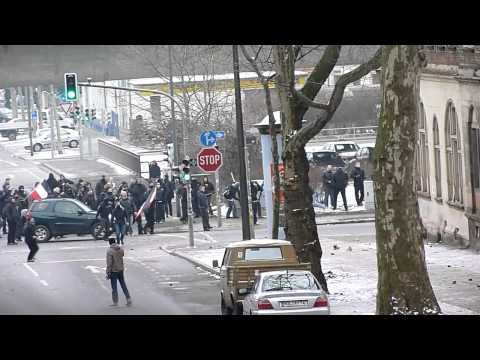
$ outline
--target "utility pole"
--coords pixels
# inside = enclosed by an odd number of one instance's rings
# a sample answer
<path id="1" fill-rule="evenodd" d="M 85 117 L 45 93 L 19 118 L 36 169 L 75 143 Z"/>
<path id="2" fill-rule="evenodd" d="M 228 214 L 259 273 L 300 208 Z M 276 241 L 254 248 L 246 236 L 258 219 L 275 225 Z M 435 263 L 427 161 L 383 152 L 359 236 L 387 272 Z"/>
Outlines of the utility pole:
<path id="1" fill-rule="evenodd" d="M 174 164 L 178 164 L 180 159 L 178 146 L 177 143 L 176 122 L 175 115 L 174 102 L 171 98 L 171 118 L 173 129 L 174 156 Z M 172 45 L 168 45 L 169 63 L 169 92 L 171 97 L 175 96 L 174 95 L 173 75 L 172 60 Z"/>
<path id="2" fill-rule="evenodd" d="M 246 168 L 245 153 L 245 145 L 241 99 L 240 77 L 239 70 L 239 66 L 238 45 L 233 45 L 233 64 L 234 76 L 235 98 L 236 120 L 237 140 L 238 144 L 240 184 L 240 199 L 242 222 L 242 230 L 243 240 L 247 240 L 251 239 L 248 203 L 248 192 Z"/>
<path id="3" fill-rule="evenodd" d="M 21 87 L 19 87 L 18 90 L 18 92 L 20 96 L 20 105 L 21 115 L 22 121 L 25 121 L 24 104 L 25 106 L 24 101 L 25 99 L 23 95 L 23 91 Z"/>
<path id="4" fill-rule="evenodd" d="M 32 130 L 32 118 L 31 99 L 31 92 L 30 94 L 31 89 L 30 87 L 26 87 L 27 104 L 28 118 L 29 137 L 30 145 L 30 154 L 33 158 L 33 149 Z"/>
<path id="5" fill-rule="evenodd" d="M 37 88 L 38 99 L 37 108 L 37 127 L 40 129 L 44 128 L 43 127 L 42 119 L 43 99 L 42 88 L 43 87 L 39 86 Z"/>
<path id="6" fill-rule="evenodd" d="M 57 103 L 56 98 L 55 89 L 53 84 L 50 85 L 50 90 L 52 98 L 52 111 L 51 116 L 53 119 L 54 124 L 56 125 L 57 141 L 57 149 L 59 154 L 63 154 L 63 145 L 62 147 L 60 128 L 58 121 L 57 112 Z M 52 147 L 53 145 L 53 138 L 52 140 Z"/>
<path id="7" fill-rule="evenodd" d="M 88 155 L 90 158 L 93 154 L 92 153 L 92 144 L 90 131 L 87 127 L 87 130 L 83 129 L 84 130 L 83 133 L 87 135 L 88 149 Z M 89 117 L 90 115 L 89 122 L 91 125 L 92 113 L 90 107 L 89 88 L 86 88 L 85 90 L 86 108 L 89 112 Z"/>
<path id="8" fill-rule="evenodd" d="M 44 92 L 47 94 L 46 103 L 46 112 L 48 108 L 49 110 L 50 108 L 50 116 L 46 116 L 49 121 L 50 131 L 50 135 L 51 147 L 50 145 L 51 151 L 51 159 L 53 160 L 55 155 L 54 154 L 54 128 L 53 117 L 51 116 L 52 110 L 52 96 L 48 92 Z M 42 94 L 43 96 L 43 91 Z"/>
<path id="9" fill-rule="evenodd" d="M 12 87 L 11 90 L 11 102 L 12 114 L 13 118 L 16 118 L 18 116 L 17 105 L 17 91 L 15 87 Z"/>

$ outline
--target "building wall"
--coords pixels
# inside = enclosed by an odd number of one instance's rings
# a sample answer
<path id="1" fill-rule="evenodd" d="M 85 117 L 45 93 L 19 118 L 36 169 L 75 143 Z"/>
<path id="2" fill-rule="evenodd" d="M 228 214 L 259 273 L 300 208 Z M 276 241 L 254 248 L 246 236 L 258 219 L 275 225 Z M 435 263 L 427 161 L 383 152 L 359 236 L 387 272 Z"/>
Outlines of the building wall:
<path id="1" fill-rule="evenodd" d="M 434 236 L 445 231 L 447 237 L 451 237 L 457 227 L 458 229 L 457 239 L 469 239 L 469 234 L 468 220 L 465 214 L 466 209 L 471 209 L 472 203 L 470 177 L 470 148 L 468 142 L 468 115 L 471 104 L 478 108 L 480 97 L 480 82 L 462 82 L 453 76 L 428 73 L 421 76 L 420 85 L 420 98 L 425 108 L 429 158 L 429 172 L 430 186 L 429 197 L 419 195 L 419 204 L 422 220 L 429 233 Z M 449 99 L 453 102 L 456 110 L 460 132 L 462 154 L 463 210 L 448 204 L 447 163 L 446 150 L 446 110 Z M 436 190 L 434 148 L 433 119 L 435 115 L 437 119 L 439 132 L 442 199 L 436 199 Z"/>

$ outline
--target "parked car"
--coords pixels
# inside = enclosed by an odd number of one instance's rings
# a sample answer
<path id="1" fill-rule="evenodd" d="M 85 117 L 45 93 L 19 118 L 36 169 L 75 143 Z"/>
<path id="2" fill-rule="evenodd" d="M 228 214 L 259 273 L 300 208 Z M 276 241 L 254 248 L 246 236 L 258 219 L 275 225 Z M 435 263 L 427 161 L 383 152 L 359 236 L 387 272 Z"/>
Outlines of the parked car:
<path id="1" fill-rule="evenodd" d="M 44 149 L 49 149 L 51 146 L 51 136 L 50 129 L 42 129 L 40 132 L 40 136 L 35 137 L 33 140 L 33 151 L 38 152 Z M 61 139 L 63 145 L 72 148 L 78 148 L 80 140 L 79 133 L 75 131 L 65 129 L 61 129 L 60 134 Z M 25 150 L 30 150 L 30 146 L 29 145 L 25 146 Z M 54 135 L 56 135 L 56 130 Z"/>
<path id="2" fill-rule="evenodd" d="M 321 148 L 315 147 L 306 147 L 305 149 L 307 156 L 307 158 L 311 165 L 325 168 L 329 165 L 342 167 L 346 165 L 342 158 L 338 155 L 336 151 L 330 150 L 325 150 Z"/>
<path id="3" fill-rule="evenodd" d="M 221 289 L 220 293 L 221 301 L 221 311 L 223 315 L 235 314 L 239 315 L 243 313 L 243 300 L 253 286 L 257 273 L 282 270 L 306 270 L 310 271 L 310 263 L 300 263 L 296 255 L 295 249 L 291 242 L 282 240 L 255 239 L 253 240 L 243 241 L 232 243 L 226 247 L 220 271 L 220 277 Z M 212 267 L 218 267 L 218 262 L 214 259 Z"/>
<path id="4" fill-rule="evenodd" d="M 30 208 L 35 224 L 34 232 L 39 242 L 44 242 L 49 241 L 52 237 L 73 234 L 82 235 L 91 234 L 97 240 L 103 239 L 105 235 L 105 226 L 101 221 L 96 219 L 96 212 L 77 200 L 73 199 L 46 199 L 41 201 L 34 201 Z"/>
<path id="5" fill-rule="evenodd" d="M 328 143 L 322 146 L 322 149 L 325 150 L 335 151 L 343 160 L 350 160 L 355 157 L 355 155 L 359 147 L 355 142 L 349 141 L 341 141 L 337 142 L 334 142 Z"/>
<path id="6" fill-rule="evenodd" d="M 253 288 L 245 298 L 243 302 L 243 315 L 330 315 L 330 308 L 328 298 L 318 282 L 310 271 L 286 270 L 279 271 L 265 272 L 257 274 Z"/>
<path id="7" fill-rule="evenodd" d="M 75 121 L 71 118 L 62 116 L 57 112 L 57 120 L 61 128 L 71 129 L 75 129 Z M 42 118 L 42 123 L 44 127 L 49 127 L 50 125 L 50 111 L 51 110 L 47 109 L 46 110 L 42 110 L 41 114 Z"/>

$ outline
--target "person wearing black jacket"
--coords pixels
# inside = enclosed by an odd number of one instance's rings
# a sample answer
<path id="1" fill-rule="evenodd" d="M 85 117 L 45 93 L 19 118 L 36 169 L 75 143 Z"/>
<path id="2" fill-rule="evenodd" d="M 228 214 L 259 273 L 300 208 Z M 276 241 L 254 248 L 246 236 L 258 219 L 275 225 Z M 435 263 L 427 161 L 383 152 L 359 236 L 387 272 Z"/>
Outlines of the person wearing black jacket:
<path id="1" fill-rule="evenodd" d="M 146 207 L 144 211 L 145 214 L 146 224 L 144 228 L 144 232 L 147 233 L 147 229 L 150 229 L 150 234 L 154 234 L 155 214 L 155 206 L 154 201 L 150 204 L 146 204 Z M 149 188 L 149 192 L 147 196 L 151 194 L 149 193 L 154 190 L 154 186 L 156 186 L 152 183 L 150 183 Z"/>
<path id="2" fill-rule="evenodd" d="M 111 233 L 113 225 L 111 220 L 114 204 L 114 200 L 113 195 L 110 188 L 104 198 L 100 203 L 98 207 L 96 217 L 101 219 L 105 226 L 105 238 L 107 238 Z"/>
<path id="3" fill-rule="evenodd" d="M 156 186 L 157 189 L 155 201 L 155 222 L 157 223 L 161 223 L 165 222 L 165 213 L 166 193 L 166 189 L 164 184 L 162 183 L 157 183 Z"/>
<path id="4" fill-rule="evenodd" d="M 237 198 L 238 188 L 236 183 L 232 183 L 224 194 L 224 196 L 228 201 L 228 208 L 226 216 L 228 220 L 233 211 L 233 218 L 238 218 L 235 200 L 239 201 L 239 200 L 238 196 Z"/>
<path id="5" fill-rule="evenodd" d="M 140 235 L 144 234 L 144 231 L 142 223 L 142 216 L 141 214 L 137 216 L 138 212 L 140 209 L 142 205 L 146 200 L 148 195 L 144 192 L 143 194 L 139 193 L 135 193 L 133 197 L 133 201 L 132 201 L 134 208 L 134 218 L 133 223 L 137 222 L 138 230 L 138 235 Z"/>
<path id="6" fill-rule="evenodd" d="M 187 185 L 183 184 L 182 184 L 180 189 L 179 190 L 179 195 L 181 198 L 181 216 L 180 221 L 186 224 L 188 220 L 188 198 Z"/>
<path id="7" fill-rule="evenodd" d="M 204 231 L 210 231 L 211 227 L 209 223 L 208 204 L 208 200 L 207 195 L 205 192 L 205 186 L 201 185 L 197 193 L 198 204 L 200 211 Z"/>
<path id="8" fill-rule="evenodd" d="M 132 224 L 132 218 L 134 211 L 134 205 L 132 201 L 128 196 L 128 195 L 127 191 L 122 191 L 120 195 L 120 203 L 127 213 L 127 220 L 126 233 L 127 233 L 131 236 L 133 235 Z"/>
<path id="9" fill-rule="evenodd" d="M 364 183 L 365 175 L 364 171 L 361 167 L 360 162 L 356 162 L 355 167 L 352 171 L 350 175 L 354 182 L 354 184 L 355 198 L 358 206 L 361 206 L 363 202 L 364 198 Z"/>
<path id="10" fill-rule="evenodd" d="M 191 203 L 193 212 L 195 216 L 193 217 L 197 218 L 200 217 L 200 210 L 198 204 L 198 196 L 197 196 L 199 188 L 199 184 L 197 180 L 193 179 L 192 178 L 191 185 Z"/>
<path id="11" fill-rule="evenodd" d="M 30 251 L 27 258 L 27 262 L 32 262 L 35 260 L 35 256 L 39 249 L 34 232 L 34 221 L 31 214 L 28 210 L 24 209 L 22 212 L 22 218 L 24 218 L 24 225 L 23 232 L 25 237 L 25 241 Z"/>
<path id="12" fill-rule="evenodd" d="M 212 201 L 212 197 L 215 191 L 215 189 L 214 185 L 210 182 L 209 181 L 207 177 L 204 177 L 203 185 L 205 186 L 205 192 L 207 195 L 208 202 L 208 206 L 209 214 L 212 215 L 213 215 L 213 211 L 211 205 Z"/>
<path id="13" fill-rule="evenodd" d="M 124 244 L 124 237 L 126 232 L 126 228 L 128 220 L 128 214 L 126 209 L 121 205 L 121 201 L 117 201 L 112 213 L 113 217 L 113 222 L 115 230 L 117 244 Z"/>
<path id="14" fill-rule="evenodd" d="M 149 177 L 151 180 L 154 179 L 159 179 L 161 176 L 161 171 L 159 166 L 158 166 L 156 161 L 155 160 L 151 162 L 149 166 Z"/>
<path id="15" fill-rule="evenodd" d="M 105 175 L 102 175 L 102 177 L 97 183 L 95 187 L 96 198 L 99 199 L 100 199 L 100 194 L 105 190 L 105 186 L 107 183 Z"/>
<path id="16" fill-rule="evenodd" d="M 330 198 L 332 206 L 334 205 L 333 202 L 334 191 L 333 182 L 333 176 L 334 176 L 331 165 L 328 165 L 326 171 L 322 174 L 322 178 L 324 194 L 324 202 L 325 208 L 328 208 L 329 204 L 329 198 Z"/>
<path id="17" fill-rule="evenodd" d="M 258 224 L 257 223 L 258 217 L 258 210 L 260 206 L 259 195 L 260 191 L 260 187 L 258 183 L 255 181 L 251 181 L 251 186 L 250 186 L 252 205 L 253 215 L 254 225 Z"/>
<path id="18" fill-rule="evenodd" d="M 46 191 L 50 192 L 57 187 L 59 187 L 59 183 L 58 182 L 53 174 L 54 173 L 49 173 L 48 180 L 47 178 L 46 182 L 48 186 L 48 190 Z"/>
<path id="19" fill-rule="evenodd" d="M 174 198 L 175 186 L 174 182 L 170 180 L 169 181 L 168 175 L 165 175 L 164 180 L 166 194 L 165 197 L 165 209 L 166 217 L 171 216 L 173 217 L 173 213 L 172 200 Z"/>
<path id="20" fill-rule="evenodd" d="M 348 183 L 348 176 L 343 170 L 343 168 L 339 167 L 338 167 L 333 177 L 334 194 L 333 201 L 333 209 L 336 210 L 337 204 L 338 193 L 341 193 L 345 210 L 348 211 L 348 207 L 346 199 L 346 195 L 345 190 Z"/>
<path id="21" fill-rule="evenodd" d="M 8 192 L 1 190 L 0 193 L 0 213 L 2 220 L 2 230 L 3 234 L 7 234 L 7 221 L 6 216 L 3 215 L 3 211 L 5 207 L 8 203 L 9 197 Z"/>
<path id="22" fill-rule="evenodd" d="M 10 197 L 8 204 L 5 207 L 3 211 L 7 220 L 8 226 L 8 245 L 16 245 L 15 238 L 17 234 L 17 225 L 20 217 L 20 213 L 14 197 Z"/>

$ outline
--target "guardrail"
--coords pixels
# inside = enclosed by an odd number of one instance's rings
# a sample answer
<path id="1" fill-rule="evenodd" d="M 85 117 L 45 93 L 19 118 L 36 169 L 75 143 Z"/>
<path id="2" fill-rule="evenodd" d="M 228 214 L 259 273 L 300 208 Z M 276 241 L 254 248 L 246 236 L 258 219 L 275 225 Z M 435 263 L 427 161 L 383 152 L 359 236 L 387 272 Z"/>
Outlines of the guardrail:
<path id="1" fill-rule="evenodd" d="M 353 141 L 364 140 L 373 140 L 376 138 L 376 134 L 378 126 L 367 126 L 363 127 L 336 128 L 328 129 L 324 129 L 308 143 L 311 143 L 309 144 L 322 143 L 343 140 L 349 140 Z"/>
<path id="2" fill-rule="evenodd" d="M 104 140 L 102 139 L 97 139 L 98 143 L 99 155 L 106 158 L 127 168 L 133 170 L 139 177 L 141 174 L 141 168 L 140 155 L 133 152 L 125 149 L 120 146 Z"/>

